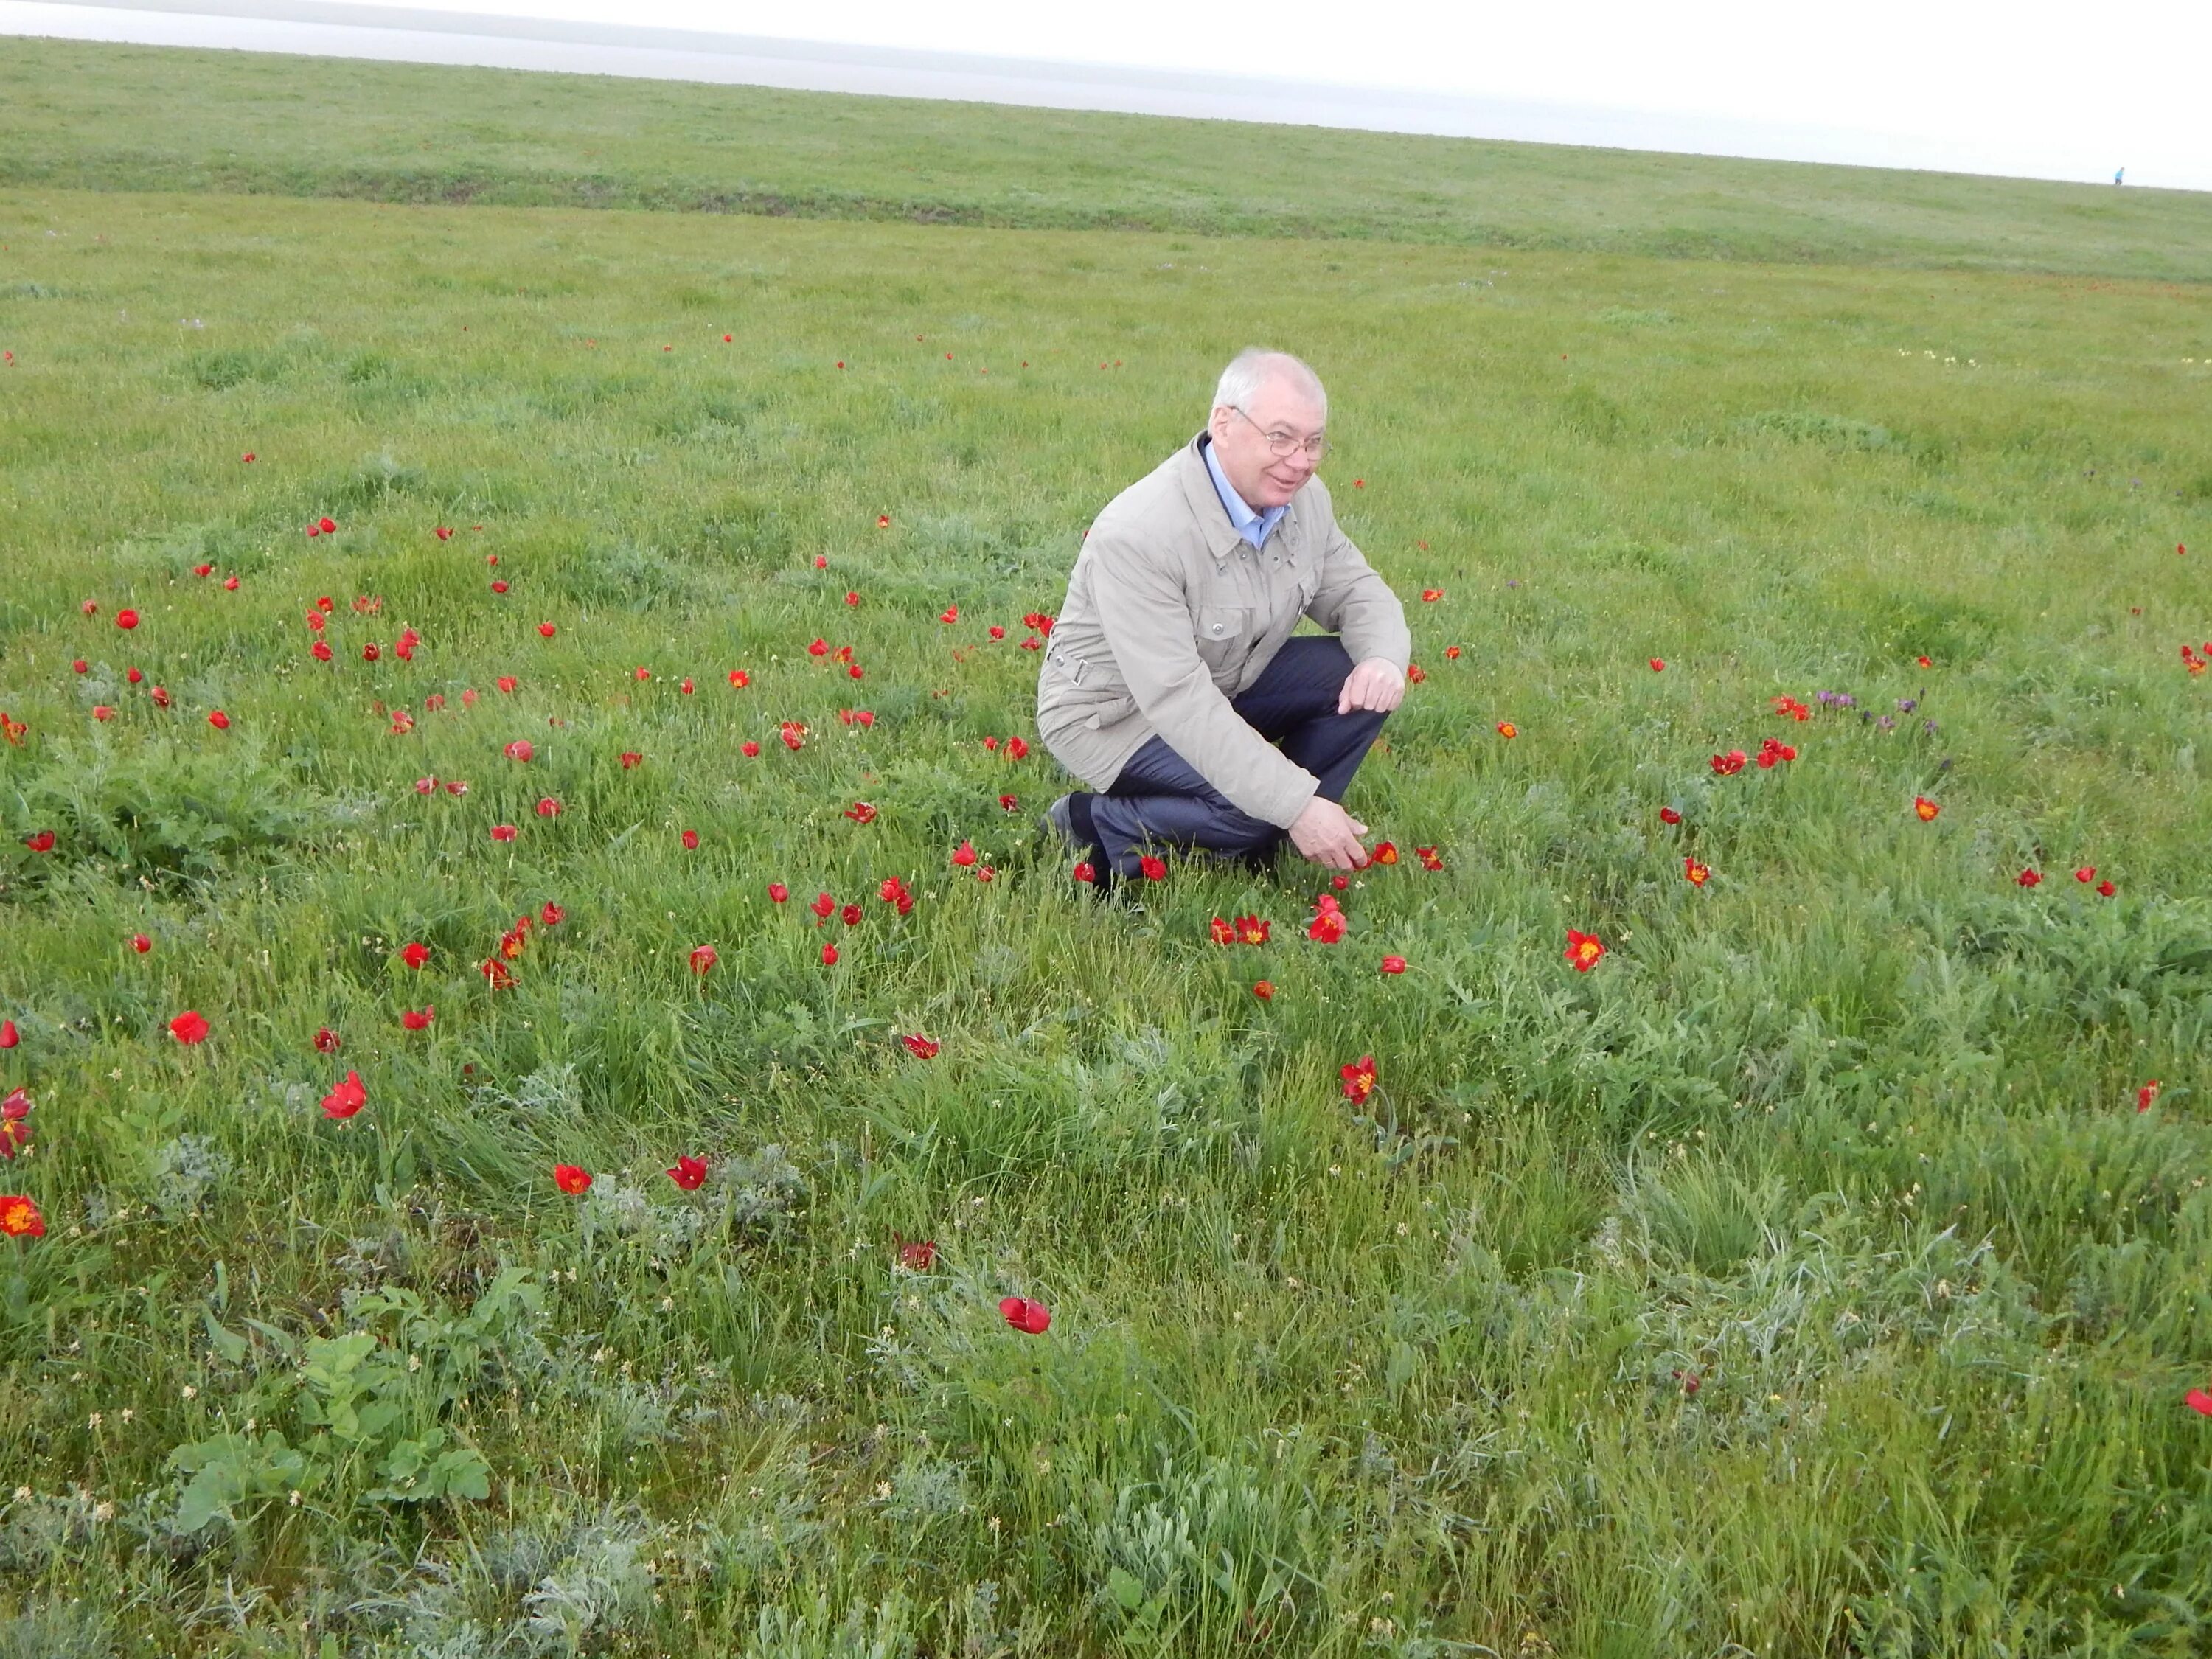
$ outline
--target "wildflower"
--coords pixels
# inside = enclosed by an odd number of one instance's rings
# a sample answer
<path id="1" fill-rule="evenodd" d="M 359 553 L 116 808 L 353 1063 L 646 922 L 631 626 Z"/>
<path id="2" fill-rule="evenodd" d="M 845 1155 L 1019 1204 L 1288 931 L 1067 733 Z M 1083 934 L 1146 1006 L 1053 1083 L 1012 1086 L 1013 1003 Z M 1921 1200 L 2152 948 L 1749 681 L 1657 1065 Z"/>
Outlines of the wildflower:
<path id="1" fill-rule="evenodd" d="M 703 1185 L 708 1172 L 707 1163 L 700 1158 L 687 1155 L 680 1155 L 675 1166 L 665 1171 L 677 1187 L 684 1191 L 695 1191 Z"/>
<path id="2" fill-rule="evenodd" d="M 1923 654 L 1917 657 L 1916 660 L 1918 665 L 1923 668 L 1932 668 L 1932 660 L 1928 655 Z"/>
<path id="3" fill-rule="evenodd" d="M 891 521 L 889 514 L 880 514 L 877 520 L 877 525 L 879 529 L 890 527 Z"/>
<path id="4" fill-rule="evenodd" d="M 1422 848 L 1417 847 L 1416 854 L 1425 869 L 1431 872 L 1440 872 L 1444 866 L 1437 848 L 1431 847 Z"/>
<path id="5" fill-rule="evenodd" d="M 138 626 L 140 618 L 135 609 L 125 608 L 116 612 L 115 623 L 118 629 L 127 631 L 134 629 Z"/>
<path id="6" fill-rule="evenodd" d="M 1649 666 L 1651 672 L 1663 672 L 1667 665 L 1663 659 L 1656 656 L 1649 659 Z"/>
<path id="7" fill-rule="evenodd" d="M 1385 975 L 1403 975 L 1407 969 L 1407 958 L 1399 955 L 1387 955 L 1381 960 L 1380 971 Z"/>
<path id="8" fill-rule="evenodd" d="M 542 637 L 549 639 L 553 638 L 556 631 L 556 625 L 550 622 L 541 622 L 538 626 L 538 631 Z"/>
<path id="9" fill-rule="evenodd" d="M 529 763 L 534 757 L 534 746 L 526 739 L 516 739 L 507 744 L 503 751 L 508 759 L 520 763 Z"/>
<path id="10" fill-rule="evenodd" d="M 1682 813 L 1670 806 L 1662 806 L 1659 811 L 1659 816 L 1662 823 L 1670 826 L 1679 825 L 1682 821 Z"/>
<path id="11" fill-rule="evenodd" d="M 705 976 L 719 962 L 718 951 L 710 945 L 701 945 L 692 948 L 688 959 L 691 971 L 696 975 Z"/>
<path id="12" fill-rule="evenodd" d="M 840 957 L 838 948 L 834 943 L 825 942 L 821 948 L 820 959 L 823 966 L 833 966 L 836 964 Z"/>
<path id="13" fill-rule="evenodd" d="M 809 908 L 819 921 L 826 921 L 836 910 L 836 903 L 832 895 L 824 891 L 818 892 L 816 899 L 810 902 Z"/>
<path id="14" fill-rule="evenodd" d="M 1400 854 L 1394 842 L 1383 841 L 1376 843 L 1370 854 L 1370 861 L 1377 865 L 1395 866 L 1400 860 Z"/>
<path id="15" fill-rule="evenodd" d="M 1357 1103 L 1364 1103 L 1376 1086 L 1377 1074 L 1374 1057 L 1370 1054 L 1363 1055 L 1356 1061 L 1342 1065 L 1340 1068 L 1342 1092 L 1345 1097 Z"/>
<path id="16" fill-rule="evenodd" d="M 2117 888 L 2109 878 L 2098 883 L 2096 890 L 2100 895 L 2109 898 L 2116 895 Z"/>
<path id="17" fill-rule="evenodd" d="M 1002 809 L 1010 813 L 1017 811 L 1018 808 L 1018 798 L 1014 794 L 1008 793 L 999 796 L 998 801 Z"/>
<path id="18" fill-rule="evenodd" d="M 1346 933 L 1346 921 L 1341 911 L 1332 905 L 1329 908 L 1318 910 L 1309 924 L 1307 931 L 1309 939 L 1320 944 L 1333 945 L 1340 941 Z"/>
<path id="19" fill-rule="evenodd" d="M 2160 1085 L 2158 1079 L 2152 1079 L 2138 1089 L 2136 1096 L 2136 1109 L 2139 1113 L 2147 1111 L 2154 1102 L 2160 1091 Z"/>
<path id="20" fill-rule="evenodd" d="M 2040 884 L 2043 879 L 2042 872 L 2031 867 L 2023 869 L 2016 878 L 2018 884 L 2024 888 L 2032 888 Z"/>
<path id="21" fill-rule="evenodd" d="M 592 1184 L 592 1176 L 580 1166 L 562 1164 L 554 1166 L 553 1175 L 556 1186 L 562 1194 L 579 1196 Z"/>
<path id="22" fill-rule="evenodd" d="M 1147 854 L 1140 856 L 1139 863 L 1141 873 L 1146 879 L 1152 881 L 1164 880 L 1167 873 L 1167 868 L 1164 861 L 1154 856 Z"/>
<path id="23" fill-rule="evenodd" d="M 404 1030 L 419 1031 L 428 1029 L 434 1020 L 434 1005 L 427 1005 L 421 1010 L 403 1010 L 401 1016 L 401 1023 Z"/>
<path id="24" fill-rule="evenodd" d="M 1212 942 L 1224 945 L 1236 943 L 1237 936 L 1236 927 L 1225 919 L 1217 915 L 1212 918 L 1209 926 Z"/>
<path id="25" fill-rule="evenodd" d="M 536 803 L 535 810 L 538 817 L 550 819 L 557 817 L 562 809 L 560 800 L 552 797 L 544 797 Z"/>
<path id="26" fill-rule="evenodd" d="M 1425 670 L 1417 663 L 1409 662 L 1407 671 L 1407 678 L 1409 683 L 1416 684 L 1425 683 L 1427 677 Z M 1032 648 L 1028 641 L 1024 641 L 1025 647 Z"/>
<path id="27" fill-rule="evenodd" d="M 644 757 L 640 751 L 622 751 L 617 757 L 621 766 L 624 770 L 633 769 L 641 763 Z"/>
<path id="28" fill-rule="evenodd" d="M 796 751 L 802 748 L 805 739 L 807 729 L 802 723 L 793 720 L 786 720 L 781 723 L 779 734 L 781 740 L 789 750 Z"/>
<path id="29" fill-rule="evenodd" d="M 176 1041 L 187 1046 L 195 1045 L 205 1040 L 210 1031 L 210 1022 L 196 1011 L 188 1010 L 172 1018 L 168 1024 L 169 1030 Z"/>
<path id="30" fill-rule="evenodd" d="M 36 1238 L 43 1237 L 46 1231 L 45 1220 L 35 1202 L 25 1194 L 0 1195 L 0 1234 L 20 1238 Z"/>
<path id="31" fill-rule="evenodd" d="M 1263 979 L 1255 982 L 1252 988 L 1255 996 L 1263 1001 L 1272 1000 L 1275 992 L 1275 988 L 1270 981 Z"/>
<path id="32" fill-rule="evenodd" d="M 430 954 L 429 947 L 420 942 L 410 942 L 403 947 L 399 953 L 400 958 L 409 968 L 419 970 L 426 964 Z"/>
<path id="33" fill-rule="evenodd" d="M 510 824 L 495 824 L 489 831 L 491 839 L 499 842 L 513 842 L 520 833 L 517 826 Z"/>
<path id="34" fill-rule="evenodd" d="M 749 672 L 743 669 L 733 669 L 729 672 L 727 678 L 728 683 L 732 688 L 742 689 L 750 684 Z"/>
<path id="35" fill-rule="evenodd" d="M 1001 1299 L 999 1306 L 1002 1316 L 1012 1328 L 1030 1334 L 1042 1334 L 1049 1328 L 1051 1314 L 1043 1304 L 1025 1298 L 1011 1296 Z"/>
<path id="36" fill-rule="evenodd" d="M 1498 721 L 1496 729 L 1501 737 L 1510 740 L 1517 737 L 1517 728 L 1511 721 Z"/>
<path id="37" fill-rule="evenodd" d="M 908 1051 L 917 1058 L 926 1060 L 936 1057 L 940 1051 L 941 1044 L 921 1033 L 902 1035 L 901 1041 Z"/>
<path id="38" fill-rule="evenodd" d="M 1692 885 L 1701 887 L 1708 882 L 1711 873 L 1710 867 L 1694 858 L 1686 857 L 1684 860 L 1684 873 L 1686 878 Z"/>
<path id="39" fill-rule="evenodd" d="M 231 724 L 230 717 L 222 708 L 216 708 L 210 711 L 207 717 L 208 723 L 216 730 L 228 730 Z"/>
<path id="40" fill-rule="evenodd" d="M 1566 959 L 1578 972 L 1588 973 L 1607 952 L 1607 947 L 1596 936 L 1569 928 L 1565 955 Z"/>
<path id="41" fill-rule="evenodd" d="M 55 845 L 55 832 L 50 830 L 33 832 L 23 837 L 23 845 L 30 851 L 41 854 L 51 852 Z"/>
<path id="42" fill-rule="evenodd" d="M 487 981 L 488 988 L 494 990 L 513 989 L 517 981 L 513 972 L 500 957 L 492 957 L 480 963 L 478 970 Z"/>
<path id="43" fill-rule="evenodd" d="M 1457 660 L 1462 654 L 1462 647 L 1455 643 L 1447 647 L 1444 654 L 1448 660 Z"/>
<path id="44" fill-rule="evenodd" d="M 912 1272 L 925 1273 L 932 1269 L 936 1257 L 937 1247 L 934 1240 L 905 1241 L 894 1235 L 897 1248 L 897 1261 L 900 1267 Z"/>
<path id="45" fill-rule="evenodd" d="M 2097 874 L 2096 866 L 2078 867 L 2075 870 L 2074 874 L 2077 882 L 2086 884 L 2094 881 Z"/>
<path id="46" fill-rule="evenodd" d="M 2212 1394 L 2202 1389 L 2191 1389 L 2185 1397 L 2184 1402 L 2188 1407 L 2202 1415 L 2212 1417 Z M 4 1206 L 5 1200 L 0 1200 L 0 1206 Z M 0 1214 L 4 1214 L 4 1210 L 0 1210 Z"/>
<path id="47" fill-rule="evenodd" d="M 313 1045 L 319 1053 L 335 1054 L 342 1048 L 342 1038 L 328 1027 L 319 1028 L 313 1039 Z"/>
<path id="48" fill-rule="evenodd" d="M 1425 603 L 1432 603 L 1439 601 L 1444 598 L 1444 590 L 1431 587 L 1422 590 L 1421 598 Z"/>
<path id="49" fill-rule="evenodd" d="M 539 914 L 540 925 L 546 927 L 556 927 L 565 920 L 565 910 L 558 904 L 550 901 L 542 906 Z"/>
<path id="50" fill-rule="evenodd" d="M 1079 883 L 1091 884 L 1096 881 L 1095 867 L 1087 860 L 1076 862 L 1071 872 L 1072 878 Z"/>
<path id="51" fill-rule="evenodd" d="M 1243 943 L 1250 945 L 1258 945 L 1268 943 L 1272 923 L 1254 915 L 1235 918 L 1234 927 L 1237 939 Z"/>
<path id="52" fill-rule="evenodd" d="M 740 750 L 743 756 L 748 758 L 757 757 L 761 753 L 760 745 L 757 741 L 746 740 L 740 744 Z"/>
<path id="53" fill-rule="evenodd" d="M 1923 822 L 1933 821 L 1939 814 L 1942 809 L 1939 804 L 1923 796 L 1916 796 L 1913 803 L 1916 814 Z"/>
<path id="54" fill-rule="evenodd" d="M 366 1091 L 356 1071 L 349 1070 L 343 1080 L 320 1101 L 324 1115 L 328 1119 L 340 1121 L 350 1119 L 366 1104 Z"/>
<path id="55" fill-rule="evenodd" d="M 1733 750 L 1724 754 L 1715 754 L 1711 758 L 1711 769 L 1717 775 L 1731 775 L 1740 772 L 1747 763 L 1747 757 L 1742 750 Z"/>

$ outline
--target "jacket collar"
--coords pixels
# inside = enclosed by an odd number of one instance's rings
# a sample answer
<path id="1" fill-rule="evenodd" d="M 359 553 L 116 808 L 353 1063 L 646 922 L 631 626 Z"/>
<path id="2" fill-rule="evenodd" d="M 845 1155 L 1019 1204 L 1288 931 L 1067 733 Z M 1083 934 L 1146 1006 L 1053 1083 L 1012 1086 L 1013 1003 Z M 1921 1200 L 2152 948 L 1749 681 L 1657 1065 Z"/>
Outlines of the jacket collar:
<path id="1" fill-rule="evenodd" d="M 1201 429 L 1177 455 L 1176 466 L 1186 501 L 1213 556 L 1221 560 L 1241 550 L 1249 551 L 1249 546 L 1230 521 L 1216 490 L 1199 441 L 1206 434 Z"/>

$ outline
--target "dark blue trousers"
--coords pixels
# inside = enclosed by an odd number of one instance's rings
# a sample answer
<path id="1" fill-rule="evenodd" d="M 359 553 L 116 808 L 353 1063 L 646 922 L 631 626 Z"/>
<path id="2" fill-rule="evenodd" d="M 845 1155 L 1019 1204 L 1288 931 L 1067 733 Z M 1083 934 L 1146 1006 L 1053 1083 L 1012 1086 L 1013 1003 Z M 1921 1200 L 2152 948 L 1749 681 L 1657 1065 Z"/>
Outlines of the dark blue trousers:
<path id="1" fill-rule="evenodd" d="M 1100 845 L 1116 875 L 1134 876 L 1142 854 L 1196 848 L 1225 857 L 1267 858 L 1275 854 L 1286 832 L 1236 807 L 1157 734 L 1132 756 L 1106 793 L 1090 798 L 1090 815 Z M 1231 708 L 1261 736 L 1319 780 L 1318 793 L 1339 803 L 1388 716 L 1368 710 L 1339 714 L 1336 702 L 1354 664 L 1335 636 L 1306 635 L 1289 639 L 1251 686 L 1231 699 Z"/>

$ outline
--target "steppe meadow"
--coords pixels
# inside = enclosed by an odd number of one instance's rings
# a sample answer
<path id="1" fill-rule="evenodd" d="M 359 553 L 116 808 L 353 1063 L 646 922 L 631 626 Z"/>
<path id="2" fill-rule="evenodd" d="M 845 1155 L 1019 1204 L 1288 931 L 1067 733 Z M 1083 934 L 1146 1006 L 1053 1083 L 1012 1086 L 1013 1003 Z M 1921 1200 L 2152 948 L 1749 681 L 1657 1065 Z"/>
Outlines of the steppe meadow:
<path id="1" fill-rule="evenodd" d="M 992 1658 L 996 1656 L 2177 1656 L 2212 1641 L 2212 197 L 711 88 L 9 40 L 0 44 L 0 1656 Z M 1389 852 L 1342 887 L 1292 858 L 1272 882 L 1194 866 L 1097 895 L 1035 824 L 1063 782 L 1034 732 L 1036 671 L 1085 525 L 1198 426 L 1220 364 L 1249 343 L 1297 350 L 1328 381 L 1336 512 L 1407 603 L 1419 672 L 1350 800 Z"/>

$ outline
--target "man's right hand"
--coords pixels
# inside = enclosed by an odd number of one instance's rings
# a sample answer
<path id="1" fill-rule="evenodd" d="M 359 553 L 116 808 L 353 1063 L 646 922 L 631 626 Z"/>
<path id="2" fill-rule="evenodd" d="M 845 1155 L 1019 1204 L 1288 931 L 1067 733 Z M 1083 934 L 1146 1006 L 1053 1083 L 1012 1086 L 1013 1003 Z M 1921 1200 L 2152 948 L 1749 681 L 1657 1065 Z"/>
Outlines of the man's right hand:
<path id="1" fill-rule="evenodd" d="M 1311 860 L 1336 870 L 1362 869 L 1370 861 L 1360 837 L 1367 834 L 1367 826 L 1352 818 L 1339 804 L 1316 793 L 1290 827 L 1289 836 L 1299 852 Z"/>

